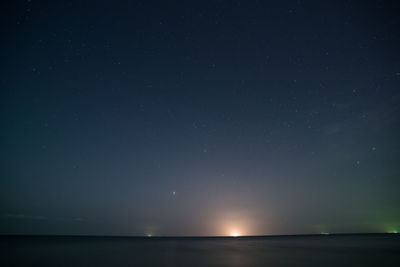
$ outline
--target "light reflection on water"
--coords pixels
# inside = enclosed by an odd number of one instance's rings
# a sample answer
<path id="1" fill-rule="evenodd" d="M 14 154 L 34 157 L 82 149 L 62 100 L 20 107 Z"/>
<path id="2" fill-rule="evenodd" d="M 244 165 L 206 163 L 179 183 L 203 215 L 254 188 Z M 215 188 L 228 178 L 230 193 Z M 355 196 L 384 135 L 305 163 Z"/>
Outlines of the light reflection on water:
<path id="1" fill-rule="evenodd" d="M 0 266 L 15 265 L 60 266 L 312 266 L 400 266 L 400 237 L 396 235 L 380 235 L 336 236 L 323 236 L 271 237 L 261 238 L 248 238 L 244 237 L 230 238 L 120 238 L 85 237 L 0 237 L 0 248 L 4 256 L 0 257 Z"/>

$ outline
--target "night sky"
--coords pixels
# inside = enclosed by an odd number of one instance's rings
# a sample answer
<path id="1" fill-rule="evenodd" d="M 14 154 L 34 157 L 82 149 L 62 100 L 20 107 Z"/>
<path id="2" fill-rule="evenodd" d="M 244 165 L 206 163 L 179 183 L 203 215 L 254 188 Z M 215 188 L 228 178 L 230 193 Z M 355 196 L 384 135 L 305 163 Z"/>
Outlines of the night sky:
<path id="1" fill-rule="evenodd" d="M 0 234 L 191 235 L 249 235 L 369 232 L 392 232 L 400 229 L 400 34 L 399 3 L 382 1 L 37 1 L 5 1 L 1 7 L 0 92 Z"/>

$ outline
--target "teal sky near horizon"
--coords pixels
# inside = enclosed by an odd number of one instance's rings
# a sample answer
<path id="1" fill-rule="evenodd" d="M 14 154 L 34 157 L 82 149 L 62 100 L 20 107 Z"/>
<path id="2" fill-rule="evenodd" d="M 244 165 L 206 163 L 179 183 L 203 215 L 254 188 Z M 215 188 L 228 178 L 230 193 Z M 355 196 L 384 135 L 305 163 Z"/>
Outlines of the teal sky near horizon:
<path id="1" fill-rule="evenodd" d="M 190 1 L 6 1 L 2 9 L 1 24 L 3 40 L 1 47 L 0 112 L 2 127 L 0 134 L 0 234 L 185 235 L 253 235 L 373 232 L 397 232 L 400 228 L 400 91 L 400 21 L 397 15 L 400 5 L 393 1 Z"/>

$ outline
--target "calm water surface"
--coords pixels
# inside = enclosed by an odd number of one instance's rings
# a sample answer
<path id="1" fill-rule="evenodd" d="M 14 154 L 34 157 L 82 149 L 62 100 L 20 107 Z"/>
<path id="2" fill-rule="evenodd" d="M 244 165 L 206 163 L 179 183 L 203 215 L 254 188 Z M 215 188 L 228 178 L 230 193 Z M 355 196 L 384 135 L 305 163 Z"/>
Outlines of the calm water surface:
<path id="1" fill-rule="evenodd" d="M 400 235 L 330 235 L 326 236 L 295 236 L 239 238 L 153 238 L 85 237 L 0 237 L 0 266 L 342 266 L 400 266 Z"/>

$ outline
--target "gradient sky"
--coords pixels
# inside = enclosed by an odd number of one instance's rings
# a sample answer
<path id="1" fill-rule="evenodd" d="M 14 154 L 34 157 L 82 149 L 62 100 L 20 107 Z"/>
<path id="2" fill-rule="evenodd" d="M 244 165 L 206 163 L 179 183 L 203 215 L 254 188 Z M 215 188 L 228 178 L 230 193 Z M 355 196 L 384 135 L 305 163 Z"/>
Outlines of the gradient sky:
<path id="1" fill-rule="evenodd" d="M 73 1 L 32 1 L 3 2 L 1 19 L 0 142 L 0 234 L 203 235 L 249 235 L 336 232 L 386 232 L 400 229 L 400 33 L 399 7 L 396 1 Z"/>

